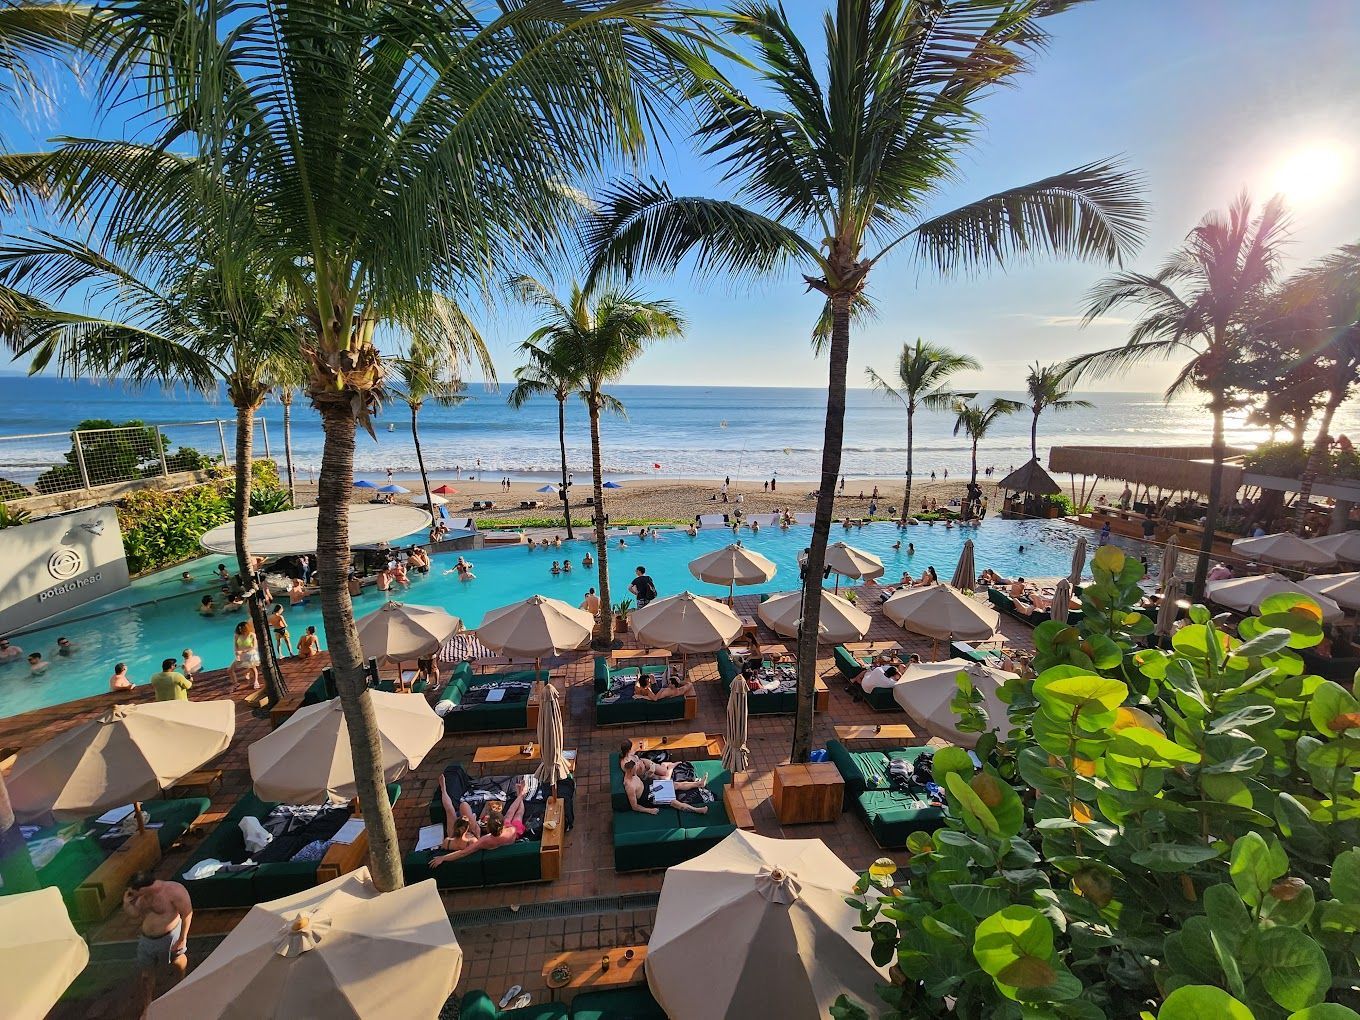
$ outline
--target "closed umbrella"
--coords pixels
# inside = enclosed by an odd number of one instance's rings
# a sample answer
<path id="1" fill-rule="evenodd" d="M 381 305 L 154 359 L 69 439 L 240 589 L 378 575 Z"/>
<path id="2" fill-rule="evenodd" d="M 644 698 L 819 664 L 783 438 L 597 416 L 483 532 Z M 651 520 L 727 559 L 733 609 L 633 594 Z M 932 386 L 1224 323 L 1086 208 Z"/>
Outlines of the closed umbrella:
<path id="1" fill-rule="evenodd" d="M 1206 595 L 1209 601 L 1245 614 L 1257 609 L 1264 600 L 1275 594 L 1295 594 L 1309 598 L 1320 607 L 1324 622 L 1334 622 L 1341 619 L 1343 614 L 1338 604 L 1329 597 L 1309 591 L 1279 574 L 1273 573 L 1207 582 Z"/>
<path id="2" fill-rule="evenodd" d="M 1299 587 L 1311 594 L 1323 596 L 1335 602 L 1344 609 L 1355 611 L 1360 610 L 1360 572 L 1343 573 L 1313 576 L 1299 582 Z"/>
<path id="3" fill-rule="evenodd" d="M 891 620 L 909 631 L 939 640 L 983 640 L 994 635 L 999 625 L 999 614 L 989 606 L 961 594 L 951 587 L 937 584 L 926 587 L 899 590 L 883 604 L 883 613 Z"/>
<path id="4" fill-rule="evenodd" d="M 559 600 L 535 594 L 524 601 L 489 611 L 477 631 L 481 644 L 505 655 L 531 657 L 537 660 L 580 648 L 591 640 L 595 622 L 594 615 Z"/>
<path id="5" fill-rule="evenodd" d="M 868 581 L 882 576 L 885 568 L 880 559 L 872 554 L 849 545 L 843 541 L 829 544 L 826 550 L 825 567 L 838 575 L 837 589 L 840 577 L 858 578 Z"/>
<path id="6" fill-rule="evenodd" d="M 176 1020 L 181 1017 L 289 1020 L 300 1017 L 357 1018 L 436 1017 L 461 977 L 462 954 L 434 879 L 380 894 L 365 866 L 322 885 L 252 907 L 188 977 L 150 1005 L 149 1020 Z"/>
<path id="7" fill-rule="evenodd" d="M 1055 583 L 1050 612 L 1051 618 L 1065 624 L 1070 614 L 1072 594 L 1072 586 L 1069 578 L 1061 578 Z"/>
<path id="8" fill-rule="evenodd" d="M 834 593 L 821 590 L 821 607 L 817 639 L 824 643 L 837 644 L 860 639 L 867 633 L 872 622 L 870 617 L 847 600 Z M 787 637 L 797 637 L 802 616 L 802 590 L 774 595 L 759 605 L 758 614 L 763 622 L 778 634 Z"/>
<path id="9" fill-rule="evenodd" d="M 1164 547 L 1163 555 L 1160 567 L 1159 581 L 1164 585 L 1174 576 L 1177 564 L 1179 549 L 1173 540 L 1168 540 Z"/>
<path id="10" fill-rule="evenodd" d="M 0 896 L 0 975 L 4 981 L 6 1002 L 5 1014 L 13 1020 L 42 1020 L 89 962 L 88 945 L 74 929 L 59 889 L 50 887 Z"/>
<path id="11" fill-rule="evenodd" d="M 748 719 L 748 691 L 744 677 L 739 674 L 731 683 L 727 707 L 726 725 L 724 733 L 725 745 L 722 760 L 724 768 L 733 773 L 745 771 L 749 764 L 749 751 L 747 745 Z"/>
<path id="12" fill-rule="evenodd" d="M 174 701 L 114 706 L 94 719 L 67 730 L 35 748 L 21 753 L 5 781 L 16 817 L 23 822 L 51 817 L 63 820 L 81 819 L 119 806 L 152 798 L 227 749 L 235 732 L 235 705 L 230 699 L 198 702 Z"/>
<path id="13" fill-rule="evenodd" d="M 555 686 L 550 683 L 545 685 L 541 696 L 537 732 L 537 741 L 539 746 L 540 762 L 534 774 L 541 783 L 554 785 L 571 774 L 571 768 L 563 753 L 563 726 L 559 695 Z"/>
<path id="14" fill-rule="evenodd" d="M 955 589 L 973 591 L 976 587 L 974 542 L 970 539 L 965 541 L 951 584 Z"/>
<path id="15" fill-rule="evenodd" d="M 462 629 L 462 622 L 441 608 L 388 601 L 356 622 L 356 627 L 364 655 L 392 662 L 399 662 L 436 654 L 451 637 Z"/>
<path id="16" fill-rule="evenodd" d="M 959 720 L 951 707 L 952 699 L 958 690 L 957 677 L 960 672 L 966 672 L 983 698 L 981 705 L 988 717 L 988 730 L 1004 735 L 1009 727 L 1007 706 L 996 693 L 1002 683 L 1018 675 L 959 658 L 952 658 L 944 661 L 912 664 L 906 667 L 893 689 L 893 698 L 907 714 L 928 727 L 938 736 L 965 747 L 975 746 L 980 734 L 963 732 L 957 728 Z"/>
<path id="17" fill-rule="evenodd" d="M 1335 534 L 1321 536 L 1306 540 L 1312 546 L 1334 556 L 1337 560 L 1352 563 L 1360 563 L 1360 531 L 1354 530 L 1349 530 Z"/>
<path id="18" fill-rule="evenodd" d="M 725 585 L 729 586 L 729 602 L 733 595 L 735 586 L 745 586 L 765 583 L 774 578 L 777 569 L 775 564 L 767 558 L 739 544 L 733 544 L 692 560 L 688 565 L 691 573 L 697 578 L 708 583 Z"/>
<path id="19" fill-rule="evenodd" d="M 1178 603 L 1183 593 L 1183 582 L 1172 574 L 1163 584 L 1162 599 L 1158 609 L 1157 618 L 1155 622 L 1155 633 L 1160 637 L 1166 638 L 1171 636 L 1179 610 Z"/>
<path id="20" fill-rule="evenodd" d="M 1079 586 L 1085 568 L 1087 548 L 1087 539 L 1081 535 L 1077 540 L 1073 553 L 1069 578 L 1073 587 Z"/>
<path id="21" fill-rule="evenodd" d="M 262 800 L 300 804 L 346 801 L 356 796 L 356 782 L 347 722 L 339 698 L 302 707 L 282 725 L 249 746 L 248 759 L 255 792 Z M 394 782 L 410 769 L 417 768 L 444 733 L 443 722 L 423 697 L 368 690 L 376 720 L 385 782 Z"/>
<path id="22" fill-rule="evenodd" d="M 670 1020 L 748 1020 L 752 1017 L 775 1017 L 802 1020 L 828 1016 L 837 997 L 843 993 L 867 1005 L 878 1001 L 874 986 L 887 982 L 883 971 L 873 963 L 870 933 L 855 930 L 860 915 L 844 901 L 858 877 L 819 839 L 778 840 L 738 829 L 705 854 L 667 869 L 647 950 L 646 973 L 651 992 Z"/>
<path id="23" fill-rule="evenodd" d="M 1335 564 L 1337 556 L 1291 533 L 1279 533 L 1252 538 L 1237 539 L 1232 544 L 1233 552 L 1243 558 L 1260 562 L 1305 569 L 1326 567 Z"/>

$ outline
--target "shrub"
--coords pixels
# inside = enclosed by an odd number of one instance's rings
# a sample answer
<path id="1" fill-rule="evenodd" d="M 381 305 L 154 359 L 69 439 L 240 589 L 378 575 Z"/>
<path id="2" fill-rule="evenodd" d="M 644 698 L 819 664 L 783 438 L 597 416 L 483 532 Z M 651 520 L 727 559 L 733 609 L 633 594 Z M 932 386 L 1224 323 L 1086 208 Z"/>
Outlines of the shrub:
<path id="1" fill-rule="evenodd" d="M 950 808 L 946 826 L 908 841 L 913 855 L 901 883 L 878 868 L 860 877 L 853 896 L 879 965 L 894 963 L 893 983 L 880 990 L 892 1017 L 1209 1018 L 1355 1019 L 1360 894 L 1360 702 L 1345 688 L 1307 673 L 1298 652 L 1322 641 L 1320 614 L 1312 601 L 1289 594 L 1272 598 L 1230 633 L 1197 605 L 1167 651 L 1137 647 L 1153 623 L 1136 609 L 1142 564 L 1109 545 L 1096 552 L 1079 628 L 1049 620 L 1035 629 L 1037 678 L 1009 681 L 1001 690 L 1010 726 L 1003 740 L 985 732 L 977 743 L 980 771 L 959 747 L 935 752 L 934 775 Z M 866 1016 L 865 1006 L 840 997 L 832 1015 L 843 1018 Z M 955 710 L 980 711 L 962 681 Z"/>
<path id="2" fill-rule="evenodd" d="M 34 495 L 31 491 L 21 484 L 5 478 L 0 478 L 0 501 L 6 501 L 25 498 Z"/>
<path id="3" fill-rule="evenodd" d="M 161 442 L 169 446 L 169 435 L 157 435 L 157 429 L 136 419 L 119 424 L 103 419 L 90 419 L 79 422 L 81 454 L 77 455 L 75 444 L 64 455 L 65 462 L 46 471 L 36 480 L 35 487 L 40 494 L 63 492 L 82 487 L 80 464 L 83 460 L 89 484 L 95 486 L 158 476 L 162 473 Z M 167 465 L 171 471 L 203 469 L 214 462 L 211 458 L 192 448 L 182 446 L 177 453 L 167 456 Z"/>

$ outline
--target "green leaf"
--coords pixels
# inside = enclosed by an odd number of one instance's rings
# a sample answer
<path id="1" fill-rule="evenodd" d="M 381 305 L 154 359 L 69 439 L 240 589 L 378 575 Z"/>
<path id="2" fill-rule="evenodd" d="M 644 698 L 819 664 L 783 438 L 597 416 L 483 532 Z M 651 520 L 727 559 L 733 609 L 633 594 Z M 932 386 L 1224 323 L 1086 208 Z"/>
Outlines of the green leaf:
<path id="1" fill-rule="evenodd" d="M 1186 985 L 1175 990 L 1166 998 L 1157 1014 L 1157 1020 L 1230 1020 L 1255 1020 L 1253 1013 L 1248 1007 L 1222 989 L 1208 985 Z"/>
<path id="2" fill-rule="evenodd" d="M 1265 747 L 1254 745 L 1226 759 L 1203 766 L 1202 773 L 1208 775 L 1226 774 L 1255 771 L 1259 766 L 1261 762 L 1269 753 Z"/>
<path id="3" fill-rule="evenodd" d="M 1113 712 L 1128 697 L 1128 688 L 1122 682 L 1091 674 L 1054 679 L 1041 684 L 1036 680 L 1034 693 L 1047 710 L 1052 710 L 1059 716 L 1069 715 L 1074 712 L 1082 716 L 1099 716 Z"/>
<path id="4" fill-rule="evenodd" d="M 1258 832 L 1249 832 L 1235 840 L 1232 849 L 1229 871 L 1233 884 L 1245 902 L 1252 906 L 1257 906 L 1276 879 L 1287 873 L 1289 865 L 1287 856 L 1276 840 L 1269 843 Z"/>
<path id="5" fill-rule="evenodd" d="M 1004 909 L 1010 899 L 1005 889 L 999 887 L 974 884 L 964 884 L 951 886 L 951 892 L 959 905 L 976 917 L 983 918 Z"/>
<path id="6" fill-rule="evenodd" d="M 1178 764 L 1197 764 L 1201 759 L 1200 752 L 1193 748 L 1187 748 L 1164 736 L 1145 728 L 1129 727 L 1117 731 L 1108 747 L 1108 753 L 1149 765 L 1169 767 Z"/>
<path id="7" fill-rule="evenodd" d="M 1320 1003 L 1289 1014 L 1288 1020 L 1360 1020 L 1360 1014 L 1346 1006 L 1335 1003 Z"/>
<path id="8" fill-rule="evenodd" d="M 937 749 L 934 753 L 932 761 L 932 767 L 936 783 L 943 783 L 941 776 L 951 772 L 958 773 L 966 778 L 972 776 L 975 770 L 972 759 L 964 748 L 951 745 Z"/>
<path id="9" fill-rule="evenodd" d="M 997 981 L 998 988 L 1010 998 L 1020 998 L 1022 993 L 1051 987 L 1057 979 L 1059 973 L 1055 964 L 1053 928 L 1050 921 L 1039 911 L 1030 907 L 1014 905 L 990 915 L 979 924 L 974 935 L 973 954 L 979 965 Z"/>
<path id="10" fill-rule="evenodd" d="M 1144 850 L 1133 853 L 1130 858 L 1135 864 L 1160 873 L 1178 873 L 1187 871 L 1197 865 L 1221 857 L 1221 852 L 1213 847 L 1170 843 L 1155 843 Z"/>
<path id="11" fill-rule="evenodd" d="M 1330 887 L 1333 897 L 1348 904 L 1360 905 L 1360 848 L 1350 848 L 1337 855 L 1334 861 L 1330 877 Z"/>
<path id="12" fill-rule="evenodd" d="M 1206 774 L 1201 777 L 1201 783 L 1206 794 L 1214 801 L 1251 809 L 1253 802 L 1252 794 L 1246 783 L 1236 775 L 1228 775 Z"/>
<path id="13" fill-rule="evenodd" d="M 1267 705 L 1250 705 L 1232 712 L 1215 720 L 1206 728 L 1209 733 L 1225 733 L 1240 728 L 1248 728 L 1268 721 L 1275 716 L 1276 711 L 1274 707 Z"/>
<path id="14" fill-rule="evenodd" d="M 1335 736 L 1351 726 L 1360 726 L 1360 701 L 1334 681 L 1326 681 L 1318 687 L 1309 703 L 1310 719 L 1315 727 L 1326 736 Z"/>
<path id="15" fill-rule="evenodd" d="M 1267 992 L 1276 1003 L 1287 1009 L 1298 1010 L 1321 1002 L 1331 984 L 1331 970 L 1322 948 L 1311 938 L 1300 930 L 1290 927 L 1275 927 L 1261 932 L 1257 940 L 1256 954 L 1261 963 L 1259 977 Z"/>
<path id="16" fill-rule="evenodd" d="M 951 772 L 946 775 L 946 786 L 949 792 L 958 802 L 959 809 L 968 828 L 980 835 L 999 837 L 1002 832 L 995 817 L 987 806 L 969 784 L 964 781 L 958 773 Z"/>

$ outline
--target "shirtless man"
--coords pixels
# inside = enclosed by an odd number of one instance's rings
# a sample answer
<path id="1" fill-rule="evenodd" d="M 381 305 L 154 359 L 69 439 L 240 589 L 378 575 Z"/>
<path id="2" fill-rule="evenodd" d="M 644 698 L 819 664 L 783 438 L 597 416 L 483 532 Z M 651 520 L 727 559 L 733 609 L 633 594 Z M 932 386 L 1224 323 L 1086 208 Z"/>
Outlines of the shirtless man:
<path id="1" fill-rule="evenodd" d="M 194 910 L 185 886 L 175 882 L 156 880 L 151 872 L 143 871 L 133 876 L 122 900 L 123 912 L 139 923 L 137 961 L 141 970 L 145 1009 L 156 995 L 158 973 L 168 967 L 172 973 L 170 984 L 178 983 L 187 970 L 187 941 Z"/>
<path id="2" fill-rule="evenodd" d="M 650 759 L 638 757 L 638 751 L 642 749 L 640 745 L 635 748 L 634 743 L 630 738 L 625 738 L 620 747 L 620 761 L 621 767 L 630 759 L 636 761 L 642 778 L 655 778 L 666 779 L 671 778 L 677 762 L 656 762 Z"/>
<path id="3" fill-rule="evenodd" d="M 668 681 L 657 686 L 652 686 L 652 675 L 640 672 L 633 697 L 651 701 L 657 701 L 677 697 L 689 696 L 695 692 L 694 682 L 685 682 L 676 687 Z"/>
<path id="4" fill-rule="evenodd" d="M 623 764 L 624 787 L 631 810 L 644 814 L 657 815 L 661 806 L 673 807 L 678 810 L 706 815 L 708 810 L 707 805 L 696 807 L 677 800 L 660 802 L 655 801 L 651 788 L 653 780 L 640 776 L 638 770 L 638 759 L 629 759 Z M 674 784 L 677 792 L 701 788 L 706 786 L 707 781 L 705 777 L 697 781 L 687 782 L 678 782 Z"/>

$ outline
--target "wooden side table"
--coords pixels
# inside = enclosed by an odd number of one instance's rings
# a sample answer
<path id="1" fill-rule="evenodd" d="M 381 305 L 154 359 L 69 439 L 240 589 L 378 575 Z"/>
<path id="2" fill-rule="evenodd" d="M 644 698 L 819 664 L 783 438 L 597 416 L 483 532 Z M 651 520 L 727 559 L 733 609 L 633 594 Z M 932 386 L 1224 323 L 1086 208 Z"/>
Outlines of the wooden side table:
<path id="1" fill-rule="evenodd" d="M 895 749 L 909 744 L 916 736 L 911 727 L 905 724 L 887 724 L 881 725 L 859 724 L 841 724 L 834 727 L 837 738 L 843 743 L 871 743 L 888 746 Z"/>
<path id="2" fill-rule="evenodd" d="M 141 871 L 153 868 L 161 859 L 159 837 L 155 830 L 147 829 L 133 834 L 92 872 L 73 892 L 73 905 L 78 919 L 88 921 L 97 921 L 107 917 L 120 902 L 132 876 Z"/>
<path id="3" fill-rule="evenodd" d="M 552 956 L 544 964 L 542 974 L 552 1000 L 556 1001 L 560 995 L 563 1001 L 569 1002 L 579 992 L 618 988 L 645 983 L 646 946 L 628 946 L 602 949 L 571 951 Z M 561 966 L 567 967 L 568 975 L 565 979 L 555 979 L 552 972 Z M 607 956 L 611 962 L 608 970 L 602 969 L 602 961 Z M 624 960 L 625 953 L 630 950 L 635 954 L 631 960 Z"/>
<path id="4" fill-rule="evenodd" d="M 211 798 L 221 786 L 223 781 L 223 770 L 219 768 L 212 768 L 192 772 L 180 779 L 173 788 L 172 793 L 176 796 L 181 797 L 198 796 Z"/>
<path id="5" fill-rule="evenodd" d="M 782 825 L 835 821 L 843 811 L 844 781 L 835 765 L 828 763 L 814 763 L 803 765 L 781 765 L 774 768 L 773 801 L 777 818 Z"/>
<path id="6" fill-rule="evenodd" d="M 351 843 L 332 843 L 328 848 L 318 864 L 316 875 L 317 885 L 333 880 L 358 868 L 368 862 L 369 850 L 369 838 L 365 827 Z"/>

